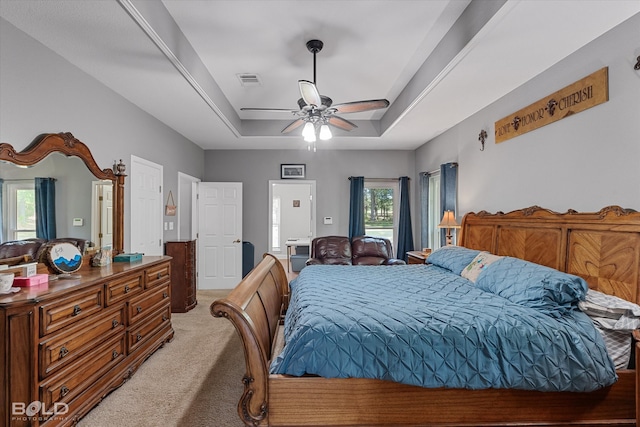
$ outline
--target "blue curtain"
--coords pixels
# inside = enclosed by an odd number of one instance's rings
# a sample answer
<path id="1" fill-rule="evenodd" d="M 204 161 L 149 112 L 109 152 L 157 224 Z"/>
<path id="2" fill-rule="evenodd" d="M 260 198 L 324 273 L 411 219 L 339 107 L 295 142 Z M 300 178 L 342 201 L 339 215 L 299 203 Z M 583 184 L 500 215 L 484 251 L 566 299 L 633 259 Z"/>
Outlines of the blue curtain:
<path id="1" fill-rule="evenodd" d="M 453 211 L 456 216 L 457 214 L 456 206 L 457 194 L 457 176 L 458 164 L 454 162 L 441 164 L 440 172 L 441 170 L 440 197 L 441 197 L 440 202 L 441 207 L 440 218 L 441 219 L 445 211 L 449 210 Z M 446 229 L 441 229 L 440 234 L 441 246 L 446 246 Z"/>
<path id="2" fill-rule="evenodd" d="M 36 227 L 36 237 L 46 239 L 52 239 L 56 238 L 55 198 L 55 178 L 35 178 L 35 193 Z"/>
<path id="3" fill-rule="evenodd" d="M 364 214 L 364 177 L 353 177 L 353 176 L 348 179 L 350 179 L 350 208 L 349 231 L 349 237 L 350 241 L 354 237 L 365 235 Z"/>
<path id="4" fill-rule="evenodd" d="M 0 243 L 3 243 L 4 241 L 3 237 L 4 233 L 3 217 L 3 213 L 4 209 L 2 209 L 3 203 L 3 187 L 4 181 L 1 177 L 0 180 Z"/>
<path id="5" fill-rule="evenodd" d="M 420 180 L 420 203 L 421 213 L 420 217 L 421 243 L 421 248 L 425 248 L 429 247 L 429 241 L 428 237 L 429 229 L 429 219 L 428 215 L 429 211 L 429 173 L 425 172 L 421 172 L 419 176 Z"/>
<path id="6" fill-rule="evenodd" d="M 407 260 L 407 251 L 410 251 L 414 250 L 414 246 L 410 211 L 409 192 L 409 177 L 400 177 L 400 205 L 398 235 L 398 241 L 396 258 Z"/>

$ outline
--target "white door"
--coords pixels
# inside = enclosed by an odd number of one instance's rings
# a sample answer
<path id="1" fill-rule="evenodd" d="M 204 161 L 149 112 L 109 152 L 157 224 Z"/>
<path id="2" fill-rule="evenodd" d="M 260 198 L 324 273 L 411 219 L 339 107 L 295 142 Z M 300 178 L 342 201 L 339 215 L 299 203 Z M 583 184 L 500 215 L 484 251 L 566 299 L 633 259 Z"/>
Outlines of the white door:
<path id="1" fill-rule="evenodd" d="M 131 229 L 130 252 L 144 253 L 146 255 L 163 255 L 162 228 L 163 202 L 162 193 L 163 168 L 162 166 L 131 155 Z"/>
<path id="2" fill-rule="evenodd" d="M 232 182 L 221 182 L 215 183 L 199 182 L 198 190 L 198 289 L 232 289 L 242 280 L 242 183 Z"/>
<path id="3" fill-rule="evenodd" d="M 92 181 L 92 205 L 91 228 L 91 241 L 99 248 L 112 245 L 113 239 L 113 181 Z"/>

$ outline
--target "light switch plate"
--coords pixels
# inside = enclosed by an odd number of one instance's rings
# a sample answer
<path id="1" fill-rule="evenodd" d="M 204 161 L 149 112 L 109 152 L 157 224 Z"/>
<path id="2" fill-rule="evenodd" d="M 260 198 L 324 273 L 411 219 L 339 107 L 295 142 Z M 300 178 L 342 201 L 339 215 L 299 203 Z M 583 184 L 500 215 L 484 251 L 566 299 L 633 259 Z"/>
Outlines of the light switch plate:
<path id="1" fill-rule="evenodd" d="M 323 220 L 323 224 L 328 225 L 329 225 L 333 224 L 332 217 L 324 217 Z"/>

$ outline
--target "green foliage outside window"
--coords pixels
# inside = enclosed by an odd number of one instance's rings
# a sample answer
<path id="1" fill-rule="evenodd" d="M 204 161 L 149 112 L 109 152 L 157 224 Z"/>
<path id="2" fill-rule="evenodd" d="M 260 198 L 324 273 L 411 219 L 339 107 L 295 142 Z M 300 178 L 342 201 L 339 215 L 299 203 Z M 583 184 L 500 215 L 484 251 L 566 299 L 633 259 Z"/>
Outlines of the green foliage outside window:
<path id="1" fill-rule="evenodd" d="M 365 226 L 367 228 L 393 228 L 393 190 L 386 188 L 364 188 Z"/>

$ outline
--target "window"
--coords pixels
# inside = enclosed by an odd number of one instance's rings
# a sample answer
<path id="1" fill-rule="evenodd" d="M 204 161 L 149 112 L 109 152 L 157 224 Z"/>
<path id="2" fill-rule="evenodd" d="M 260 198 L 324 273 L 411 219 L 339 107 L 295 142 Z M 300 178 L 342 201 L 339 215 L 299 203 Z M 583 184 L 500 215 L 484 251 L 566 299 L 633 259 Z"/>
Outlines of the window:
<path id="1" fill-rule="evenodd" d="M 367 181 L 365 178 L 364 195 L 365 234 L 369 236 L 382 237 L 390 240 L 393 248 L 397 239 L 397 217 L 399 198 L 399 186 L 397 181 Z"/>
<path id="2" fill-rule="evenodd" d="M 20 240 L 36 237 L 36 221 L 35 198 L 35 186 L 33 181 L 14 181 L 6 183 L 6 187 L 7 207 L 8 211 L 6 216 L 7 220 L 7 240 Z"/>
<path id="3" fill-rule="evenodd" d="M 428 193 L 429 195 L 428 206 L 428 247 L 434 250 L 440 247 L 440 229 L 437 227 L 440 222 L 440 213 L 441 209 L 440 202 L 440 173 L 438 172 L 429 175 L 428 180 L 429 189 Z"/>

